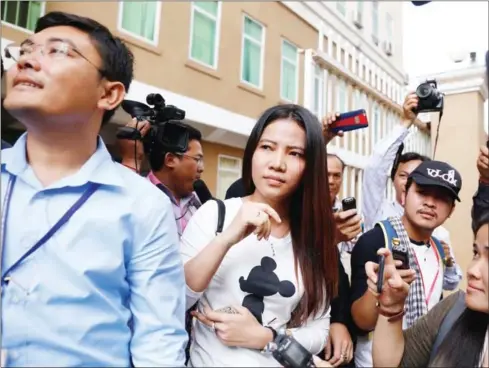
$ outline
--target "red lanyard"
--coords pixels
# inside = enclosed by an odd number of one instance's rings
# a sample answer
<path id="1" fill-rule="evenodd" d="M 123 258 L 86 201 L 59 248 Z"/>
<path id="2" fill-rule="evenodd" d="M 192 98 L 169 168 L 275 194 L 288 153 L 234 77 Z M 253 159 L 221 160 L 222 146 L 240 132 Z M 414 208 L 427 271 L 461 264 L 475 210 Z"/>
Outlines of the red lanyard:
<path id="1" fill-rule="evenodd" d="M 433 241 L 430 238 L 430 246 L 433 250 L 435 253 L 436 258 L 437 262 L 437 272 L 436 272 L 434 280 L 431 286 L 427 295 L 426 294 L 426 289 L 422 272 L 422 270 L 417 258 L 416 252 L 413 251 L 415 261 L 418 266 L 424 291 L 425 291 L 425 297 L 426 297 L 425 301 L 428 308 L 429 303 L 429 299 L 430 300 L 434 290 L 440 271 L 440 256 Z"/>

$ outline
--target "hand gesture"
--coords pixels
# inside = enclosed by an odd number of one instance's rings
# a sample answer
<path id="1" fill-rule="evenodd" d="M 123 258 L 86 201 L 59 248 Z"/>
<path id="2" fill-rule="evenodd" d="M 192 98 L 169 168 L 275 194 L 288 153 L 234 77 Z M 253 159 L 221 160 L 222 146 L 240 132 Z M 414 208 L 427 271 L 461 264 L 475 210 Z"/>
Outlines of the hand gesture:
<path id="1" fill-rule="evenodd" d="M 350 362 L 353 358 L 353 343 L 350 335 L 347 328 L 344 324 L 340 323 L 331 323 L 329 334 L 325 348 L 325 357 L 332 367 L 336 367 Z"/>
<path id="2" fill-rule="evenodd" d="M 357 209 L 350 209 L 352 210 L 337 212 L 333 214 L 336 225 L 336 242 L 349 241 L 354 239 L 357 235 L 361 233 L 361 217 L 357 213 Z"/>
<path id="3" fill-rule="evenodd" d="M 391 252 L 386 248 L 380 248 L 377 253 L 379 256 L 383 256 L 385 260 L 382 290 L 380 296 L 377 292 L 377 285 L 379 264 L 371 262 L 367 262 L 365 266 L 367 278 L 368 290 L 378 299 L 379 307 L 387 314 L 398 314 L 404 307 L 405 301 L 409 292 L 409 284 L 415 279 L 415 271 L 410 269 L 408 270 L 397 270 L 396 266 L 400 266 L 402 261 L 394 261 Z"/>
<path id="4" fill-rule="evenodd" d="M 338 136 L 341 137 L 345 134 L 341 130 L 336 133 L 330 130 L 330 126 L 335 122 L 337 118 L 340 114 L 338 113 L 330 113 L 322 119 L 322 128 L 323 136 L 326 146 L 334 137 Z"/>
<path id="5" fill-rule="evenodd" d="M 483 146 L 480 148 L 480 152 L 477 161 L 477 167 L 481 177 L 482 178 L 488 181 L 489 181 L 489 150 L 487 146 Z"/>
<path id="6" fill-rule="evenodd" d="M 417 108 L 419 100 L 417 96 L 413 91 L 406 96 L 403 106 L 403 119 L 412 122 L 416 119 L 417 115 L 413 110 Z"/>
<path id="7" fill-rule="evenodd" d="M 251 313 L 247 308 L 240 306 L 232 306 L 237 313 L 230 314 L 211 310 L 208 306 L 204 306 L 204 312 L 194 311 L 190 313 L 199 321 L 212 329 L 223 344 L 227 346 L 240 347 L 255 349 L 263 349 L 266 344 L 261 336 L 265 336 L 272 333 L 263 327 Z"/>
<path id="8" fill-rule="evenodd" d="M 135 168 L 136 164 L 139 169 L 144 158 L 144 150 L 142 142 L 138 140 L 135 141 L 127 139 L 117 139 L 117 144 L 122 160 L 122 164 L 131 167 Z M 144 121 L 138 122 L 136 118 L 134 118 L 125 126 L 138 129 L 143 138 L 150 130 L 150 125 L 148 121 Z"/>
<path id="9" fill-rule="evenodd" d="M 248 201 L 245 201 L 230 225 L 225 230 L 222 235 L 226 240 L 227 244 L 231 246 L 236 244 L 248 236 L 252 233 L 256 234 L 258 240 L 266 239 L 270 236 L 271 230 L 272 222 L 281 223 L 281 219 L 275 210 L 270 206 L 266 204 Z"/>

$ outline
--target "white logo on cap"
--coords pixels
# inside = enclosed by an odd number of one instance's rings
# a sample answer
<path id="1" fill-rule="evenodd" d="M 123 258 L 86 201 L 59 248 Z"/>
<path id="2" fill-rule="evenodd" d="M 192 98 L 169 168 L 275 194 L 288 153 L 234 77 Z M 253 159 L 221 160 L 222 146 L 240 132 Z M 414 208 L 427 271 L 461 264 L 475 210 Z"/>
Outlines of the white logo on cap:
<path id="1" fill-rule="evenodd" d="M 446 173 L 442 173 L 440 169 L 433 169 L 427 168 L 427 171 L 428 175 L 434 178 L 440 178 L 446 182 L 454 186 L 457 186 L 457 181 L 455 178 L 455 170 L 450 170 Z"/>

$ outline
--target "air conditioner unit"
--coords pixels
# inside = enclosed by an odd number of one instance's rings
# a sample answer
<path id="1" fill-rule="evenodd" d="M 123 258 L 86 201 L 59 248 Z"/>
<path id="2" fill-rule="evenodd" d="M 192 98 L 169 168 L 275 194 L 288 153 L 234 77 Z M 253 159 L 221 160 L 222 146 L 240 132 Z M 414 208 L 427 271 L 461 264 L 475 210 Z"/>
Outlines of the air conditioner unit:
<path id="1" fill-rule="evenodd" d="M 354 24 L 358 29 L 362 29 L 363 28 L 362 13 L 362 12 L 357 11 L 353 11 L 352 15 L 352 19 Z"/>
<path id="2" fill-rule="evenodd" d="M 389 56 L 393 55 L 392 54 L 392 43 L 389 41 L 384 41 L 383 46 L 384 52 Z"/>

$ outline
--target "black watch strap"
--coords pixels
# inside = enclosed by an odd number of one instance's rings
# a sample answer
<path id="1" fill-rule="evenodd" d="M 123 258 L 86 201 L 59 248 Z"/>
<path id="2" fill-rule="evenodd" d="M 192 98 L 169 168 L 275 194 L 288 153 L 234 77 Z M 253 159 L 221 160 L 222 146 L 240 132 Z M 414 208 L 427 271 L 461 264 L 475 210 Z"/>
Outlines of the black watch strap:
<path id="1" fill-rule="evenodd" d="M 273 336 L 273 340 L 275 340 L 277 336 L 277 331 L 273 328 L 269 326 L 263 326 L 266 328 L 270 329 L 272 332 Z"/>

